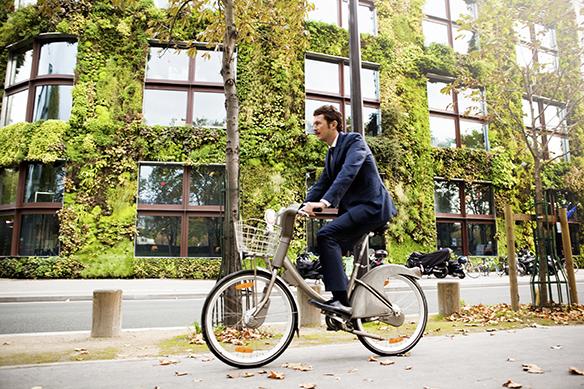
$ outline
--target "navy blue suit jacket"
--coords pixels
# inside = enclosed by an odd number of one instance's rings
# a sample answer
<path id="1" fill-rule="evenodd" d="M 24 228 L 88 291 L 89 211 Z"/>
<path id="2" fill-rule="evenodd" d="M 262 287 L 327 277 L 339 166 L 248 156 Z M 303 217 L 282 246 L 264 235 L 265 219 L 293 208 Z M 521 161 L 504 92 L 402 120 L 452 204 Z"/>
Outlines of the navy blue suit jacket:
<path id="1" fill-rule="evenodd" d="M 305 202 L 316 202 L 322 199 L 327 200 L 332 206 L 339 208 L 339 214 L 348 213 L 353 221 L 360 225 L 369 224 L 375 228 L 388 222 L 397 212 L 390 195 L 382 182 L 372 153 L 360 134 L 353 132 L 349 133 L 339 133 L 336 146 L 333 150 L 331 158 L 329 158 L 330 148 L 325 161 L 325 168 L 317 183 L 311 187 Z"/>

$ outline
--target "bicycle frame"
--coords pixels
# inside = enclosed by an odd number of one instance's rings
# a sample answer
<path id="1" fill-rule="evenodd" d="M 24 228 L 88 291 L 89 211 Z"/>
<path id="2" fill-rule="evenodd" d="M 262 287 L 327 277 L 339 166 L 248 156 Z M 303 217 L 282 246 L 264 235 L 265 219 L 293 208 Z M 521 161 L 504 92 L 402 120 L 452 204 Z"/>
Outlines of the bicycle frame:
<path id="1" fill-rule="evenodd" d="M 356 246 L 353 271 L 349 280 L 348 290 L 349 298 L 353 303 L 353 311 L 352 318 L 361 318 L 377 316 L 384 316 L 390 313 L 396 317 L 400 315 L 399 308 L 395 309 L 383 293 L 383 283 L 389 274 L 400 274 L 418 279 L 422 276 L 419 268 L 411 269 L 396 265 L 385 265 L 377 267 L 368 272 L 361 278 L 357 277 L 360 268 L 368 267 L 360 263 L 360 259 L 366 246 L 363 244 L 369 235 L 365 235 Z M 280 240 L 272 261 L 272 270 L 270 283 L 264 291 L 263 298 L 249 314 L 251 318 L 262 310 L 269 299 L 270 292 L 276 280 L 278 270 L 283 267 L 294 284 L 311 298 L 317 301 L 324 302 L 324 297 L 314 291 L 302 277 L 287 256 L 289 246 L 292 241 L 294 222 L 298 212 L 297 208 L 289 207 L 280 214 L 280 223 L 281 231 Z M 372 294 L 377 299 L 371 299 Z M 358 284 L 363 288 L 357 288 Z"/>

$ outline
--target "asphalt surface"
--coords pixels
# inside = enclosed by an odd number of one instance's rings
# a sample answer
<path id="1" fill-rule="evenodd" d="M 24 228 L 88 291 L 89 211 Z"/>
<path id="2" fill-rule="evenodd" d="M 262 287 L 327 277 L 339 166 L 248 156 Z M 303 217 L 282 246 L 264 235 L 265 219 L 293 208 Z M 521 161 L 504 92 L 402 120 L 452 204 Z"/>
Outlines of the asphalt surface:
<path id="1" fill-rule="evenodd" d="M 530 328 L 513 331 L 482 332 L 465 336 L 436 336 L 423 338 L 409 356 L 378 358 L 384 361 L 395 361 L 390 366 L 368 361 L 370 354 L 357 340 L 353 343 L 288 349 L 279 359 L 265 367 L 248 370 L 238 370 L 206 356 L 177 358 L 178 363 L 164 366 L 156 359 L 79 362 L 0 368 L 0 388 L 29 389 L 36 387 L 47 389 L 133 389 L 254 388 L 308 388 L 313 384 L 319 389 L 360 388 L 417 388 L 501 388 L 509 379 L 525 388 L 544 388 L 549 389 L 584 388 L 584 377 L 568 373 L 571 366 L 584 371 L 584 329 L 580 326 Z M 283 363 L 300 363 L 311 366 L 311 371 L 300 371 L 282 367 Z M 521 364 L 535 364 L 544 371 L 539 374 L 525 372 Z M 283 373 L 285 377 L 280 380 L 270 379 L 260 371 Z M 246 379 L 242 374 L 248 372 L 250 376 Z"/>

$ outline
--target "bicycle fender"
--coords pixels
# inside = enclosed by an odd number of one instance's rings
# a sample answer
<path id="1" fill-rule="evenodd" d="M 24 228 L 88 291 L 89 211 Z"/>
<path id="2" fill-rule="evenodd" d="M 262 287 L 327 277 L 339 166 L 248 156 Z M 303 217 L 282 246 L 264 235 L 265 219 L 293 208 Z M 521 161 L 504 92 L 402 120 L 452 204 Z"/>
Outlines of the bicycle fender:
<path id="1" fill-rule="evenodd" d="M 363 286 L 357 285 L 350 299 L 352 310 L 352 318 L 363 318 L 377 316 L 384 316 L 391 314 L 391 310 L 383 303 L 375 297 Z M 387 264 L 375 268 L 366 273 L 361 279 L 365 283 L 374 289 L 383 294 L 384 284 L 388 277 L 394 275 L 403 275 L 418 279 L 422 276 L 419 268 L 407 268 L 404 266 L 392 264 Z"/>

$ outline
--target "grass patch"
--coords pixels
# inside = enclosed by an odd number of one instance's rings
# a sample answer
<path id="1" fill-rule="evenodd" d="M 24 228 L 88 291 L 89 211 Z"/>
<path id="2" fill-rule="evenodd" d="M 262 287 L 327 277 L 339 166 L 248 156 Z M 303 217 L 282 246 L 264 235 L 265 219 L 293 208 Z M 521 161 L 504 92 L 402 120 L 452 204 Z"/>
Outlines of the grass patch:
<path id="1" fill-rule="evenodd" d="M 192 338 L 190 334 L 184 334 L 169 339 L 163 340 L 158 343 L 159 353 L 161 355 L 181 355 L 193 353 L 203 353 L 209 351 L 205 344 L 193 344 L 191 341 Z"/>
<path id="2" fill-rule="evenodd" d="M 103 349 L 93 350 L 86 352 L 65 351 L 57 352 L 34 353 L 30 354 L 26 353 L 19 353 L 8 355 L 4 355 L 0 356 L 0 366 L 20 365 L 48 363 L 78 361 L 99 360 L 109 360 L 116 359 L 119 352 L 119 349 L 115 347 L 110 347 Z"/>

